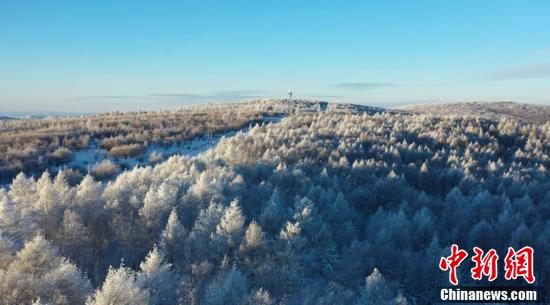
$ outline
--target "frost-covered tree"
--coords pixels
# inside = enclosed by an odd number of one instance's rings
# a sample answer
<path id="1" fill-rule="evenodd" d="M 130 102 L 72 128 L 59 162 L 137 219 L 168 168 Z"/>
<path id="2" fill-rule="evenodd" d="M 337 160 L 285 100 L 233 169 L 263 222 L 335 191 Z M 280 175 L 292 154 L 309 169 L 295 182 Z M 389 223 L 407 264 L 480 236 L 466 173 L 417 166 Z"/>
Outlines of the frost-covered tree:
<path id="1" fill-rule="evenodd" d="M 246 230 L 244 238 L 240 248 L 244 252 L 253 251 L 258 250 L 265 246 L 266 240 L 265 234 L 259 224 L 254 220 L 248 225 Z"/>
<path id="2" fill-rule="evenodd" d="M 262 288 L 258 289 L 248 296 L 248 299 L 246 303 L 248 305 L 270 305 L 274 304 L 274 303 L 268 291 L 267 291 Z"/>
<path id="3" fill-rule="evenodd" d="M 104 202 L 102 198 L 103 193 L 103 189 L 100 183 L 95 182 L 91 175 L 86 175 L 79 184 L 76 189 L 73 208 L 78 210 L 79 213 L 83 216 L 85 220 L 89 220 L 92 221 L 98 213 L 100 213 L 103 208 Z"/>
<path id="4" fill-rule="evenodd" d="M 152 234 L 159 229 L 162 222 L 166 217 L 174 205 L 177 197 L 177 189 L 175 186 L 164 183 L 157 187 L 155 186 L 151 187 L 145 196 L 143 203 L 143 205 L 139 211 L 139 214 L 142 218 L 151 235 Z"/>
<path id="5" fill-rule="evenodd" d="M 36 234 L 37 228 L 36 218 L 31 207 L 25 202 L 21 202 L 18 200 L 14 200 L 4 189 L 0 189 L 0 228 L 5 233 L 16 239 L 18 238 L 24 240 L 32 238 Z"/>
<path id="6" fill-rule="evenodd" d="M 169 262 L 173 264 L 177 262 L 180 263 L 182 262 L 185 254 L 184 251 L 185 245 L 186 231 L 180 222 L 178 218 L 176 210 L 172 209 L 169 217 L 165 227 L 162 233 L 160 245 L 167 257 Z"/>
<path id="7" fill-rule="evenodd" d="M 137 282 L 137 277 L 136 273 L 123 265 L 118 268 L 109 268 L 106 279 L 101 288 L 96 291 L 86 302 L 86 305 L 112 305 L 116 304 L 125 305 L 149 305 L 149 291 L 140 287 Z"/>
<path id="8" fill-rule="evenodd" d="M 37 299 L 37 290 L 31 275 L 8 269 L 6 270 L 0 269 L 0 296 L 1 294 L 0 303 L 1 305 L 24 304 L 29 304 Z"/>
<path id="9" fill-rule="evenodd" d="M 62 304 L 66 305 L 75 304 L 83 304 L 92 291 L 91 285 L 89 281 L 85 276 L 73 263 L 66 260 L 63 260 L 56 268 L 44 275 L 40 288 L 41 299 L 51 304 Z"/>
<path id="10" fill-rule="evenodd" d="M 30 303 L 39 298 L 45 303 L 54 304 L 83 304 L 85 300 L 91 291 L 91 286 L 89 281 L 83 273 L 71 262 L 60 256 L 56 248 L 41 236 L 37 235 L 33 240 L 28 242 L 16 255 L 6 271 L 0 271 L 0 288 L 5 304 L 11 304 Z"/>
<path id="11" fill-rule="evenodd" d="M 272 233 L 277 232 L 280 228 L 282 220 L 284 216 L 284 212 L 283 203 L 280 197 L 279 190 L 275 189 L 260 216 L 260 222 L 265 229 Z"/>
<path id="12" fill-rule="evenodd" d="M 22 172 L 20 172 L 13 181 L 10 185 L 10 189 L 9 193 L 12 199 L 21 202 L 34 202 L 37 198 L 36 190 L 36 186 L 33 179 L 29 178 Z"/>
<path id="13" fill-rule="evenodd" d="M 51 238 L 55 236 L 55 231 L 62 218 L 63 213 L 62 198 L 63 194 L 57 191 L 56 186 L 52 182 L 47 171 L 46 170 L 37 182 L 37 192 L 38 196 L 37 201 L 33 203 L 36 211 L 39 225 L 46 237 Z"/>
<path id="14" fill-rule="evenodd" d="M 145 261 L 140 264 L 140 270 L 137 281 L 139 286 L 149 291 L 149 305 L 175 304 L 177 300 L 177 294 L 178 280 L 170 264 L 164 262 L 164 254 L 155 247 L 149 253 L 145 259 Z"/>
<path id="15" fill-rule="evenodd" d="M 31 241 L 27 242 L 23 248 L 17 253 L 15 259 L 10 267 L 17 271 L 30 274 L 35 277 L 41 277 L 52 270 L 62 262 L 62 259 L 57 248 L 47 241 L 43 235 L 36 235 Z"/>
<path id="16" fill-rule="evenodd" d="M 210 237 L 216 232 L 216 228 L 222 218 L 224 210 L 222 206 L 214 202 L 210 202 L 209 206 L 200 211 L 196 219 L 192 230 L 188 236 L 186 249 L 189 251 L 189 255 L 192 260 L 202 261 L 204 258 L 211 257 L 214 250 L 214 248 L 210 246 Z"/>
<path id="17" fill-rule="evenodd" d="M 216 234 L 215 238 L 230 247 L 234 247 L 240 244 L 240 242 L 243 236 L 244 226 L 244 222 L 245 220 L 240 207 L 238 199 L 234 199 L 230 204 L 224 211 L 223 215 L 219 223 L 216 228 Z"/>
<path id="18" fill-rule="evenodd" d="M 358 305 L 372 305 L 393 304 L 397 304 L 401 305 L 407 304 L 406 299 L 400 294 L 396 294 L 394 289 L 390 285 L 378 270 L 375 268 L 371 274 L 366 278 L 365 285 L 362 292 L 361 291 L 361 296 L 357 302 Z"/>
<path id="19" fill-rule="evenodd" d="M 221 271 L 208 286 L 205 292 L 204 299 L 204 303 L 214 305 L 233 304 L 237 305 L 241 304 L 245 304 L 247 297 L 247 293 L 248 287 L 246 279 L 238 269 L 234 265 L 229 271 L 223 270 Z"/>
<path id="20" fill-rule="evenodd" d="M 5 269 L 13 259 L 15 245 L 12 239 L 11 239 L 7 236 L 0 230 L 0 269 Z"/>
<path id="21" fill-rule="evenodd" d="M 88 230 L 83 224 L 78 214 L 68 209 L 65 210 L 63 219 L 58 234 L 57 240 L 62 253 L 67 256 L 74 258 L 79 257 L 89 244 L 90 238 Z"/>

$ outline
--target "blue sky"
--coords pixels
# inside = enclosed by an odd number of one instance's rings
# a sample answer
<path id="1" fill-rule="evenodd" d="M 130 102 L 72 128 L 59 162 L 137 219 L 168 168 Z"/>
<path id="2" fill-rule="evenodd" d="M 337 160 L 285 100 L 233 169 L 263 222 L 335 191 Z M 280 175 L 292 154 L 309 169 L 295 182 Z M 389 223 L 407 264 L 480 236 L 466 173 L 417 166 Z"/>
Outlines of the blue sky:
<path id="1" fill-rule="evenodd" d="M 297 97 L 390 106 L 410 103 L 507 100 L 530 103 L 550 103 L 550 1 L 466 1 L 208 1 L 13 1 L 0 1 L 0 112 L 19 111 L 95 111 L 166 108 L 212 101 L 228 101 L 257 97 L 281 97 L 291 88 Z"/>

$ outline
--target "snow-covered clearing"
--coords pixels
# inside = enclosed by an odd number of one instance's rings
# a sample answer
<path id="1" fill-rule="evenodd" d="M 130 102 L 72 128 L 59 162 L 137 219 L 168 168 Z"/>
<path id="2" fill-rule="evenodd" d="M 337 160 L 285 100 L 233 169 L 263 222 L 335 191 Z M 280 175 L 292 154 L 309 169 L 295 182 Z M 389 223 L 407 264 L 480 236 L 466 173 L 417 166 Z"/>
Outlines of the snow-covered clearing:
<path id="1" fill-rule="evenodd" d="M 86 149 L 80 150 L 75 152 L 71 161 L 60 166 L 52 166 L 50 172 L 54 173 L 63 168 L 77 168 L 82 170 L 89 171 L 91 166 L 105 160 L 110 160 L 117 164 L 124 169 L 131 169 L 137 166 L 145 166 L 152 163 L 149 157 L 154 153 L 162 155 L 162 160 L 175 155 L 184 155 L 194 157 L 214 147 L 220 142 L 222 138 L 232 137 L 239 132 L 247 132 L 258 123 L 252 123 L 248 126 L 238 130 L 231 130 L 221 134 L 205 135 L 187 142 L 178 143 L 168 146 L 157 144 L 153 144 L 149 145 L 144 153 L 136 157 L 128 158 L 120 158 L 114 157 L 108 153 L 108 151 L 100 146 L 99 142 L 94 142 Z M 276 123 L 281 121 L 283 116 L 264 117 L 260 124 Z"/>

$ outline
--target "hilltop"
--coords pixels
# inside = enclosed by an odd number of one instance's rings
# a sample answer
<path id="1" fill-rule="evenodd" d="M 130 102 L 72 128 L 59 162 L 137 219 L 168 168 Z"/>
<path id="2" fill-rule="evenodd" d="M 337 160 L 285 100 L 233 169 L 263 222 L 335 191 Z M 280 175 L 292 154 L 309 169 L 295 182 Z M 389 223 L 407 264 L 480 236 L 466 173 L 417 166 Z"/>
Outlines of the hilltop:
<path id="1" fill-rule="evenodd" d="M 116 173 L 118 168 L 131 168 L 139 164 L 148 164 L 150 159 L 157 162 L 171 155 L 185 151 L 193 154 L 215 145 L 215 140 L 256 124 L 260 124 L 297 114 L 321 112 L 360 114 L 364 113 L 371 114 L 385 112 L 383 108 L 346 104 L 338 104 L 321 101 L 277 99 L 263 99 L 231 103 L 207 104 L 183 107 L 179 109 L 159 111 L 141 111 L 115 112 L 75 116 L 17 119 L 0 121 L 0 183 L 9 182 L 20 172 L 39 175 L 45 170 L 56 172 L 59 168 L 68 167 L 84 172 L 96 172 L 95 178 L 113 176 L 106 173 Z M 107 164 L 108 160 L 118 164 Z"/>

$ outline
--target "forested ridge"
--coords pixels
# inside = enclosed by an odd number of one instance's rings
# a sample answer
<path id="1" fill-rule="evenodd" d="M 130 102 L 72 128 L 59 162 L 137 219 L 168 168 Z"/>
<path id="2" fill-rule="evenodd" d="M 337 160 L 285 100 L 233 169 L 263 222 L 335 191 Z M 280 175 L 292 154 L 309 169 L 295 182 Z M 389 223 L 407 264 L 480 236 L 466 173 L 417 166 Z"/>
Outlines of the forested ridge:
<path id="1" fill-rule="evenodd" d="M 521 104 L 513 102 L 463 102 L 461 103 L 423 104 L 403 106 L 399 108 L 416 113 L 425 113 L 433 115 L 454 115 L 476 117 L 481 117 L 496 120 L 503 118 L 509 118 L 520 122 L 540 124 L 544 124 L 550 120 L 550 105 L 525 104 Z"/>
<path id="2" fill-rule="evenodd" d="M 8 187 L 0 189 L 0 304 L 357 304 L 431 304 L 433 287 L 448 285 L 448 275 L 437 268 L 440 257 L 449 255 L 451 243 L 470 251 L 475 246 L 504 253 L 508 247 L 532 246 L 535 250 L 535 277 L 548 291 L 550 238 L 550 123 L 532 124 L 513 120 L 415 114 L 331 103 L 324 111 L 316 103 L 271 101 L 245 107 L 288 115 L 281 122 L 257 125 L 247 132 L 223 139 L 216 147 L 196 157 L 174 156 L 164 162 L 123 172 L 111 181 L 98 181 L 88 175 L 75 185 L 69 184 L 63 170 L 53 177 L 47 172 L 36 178 L 20 173 Z M 476 285 L 469 276 L 470 266 L 466 263 L 458 270 L 461 284 Z"/>

